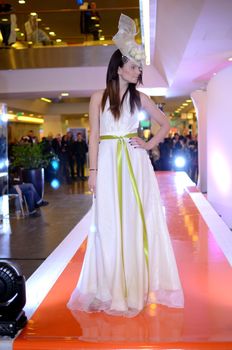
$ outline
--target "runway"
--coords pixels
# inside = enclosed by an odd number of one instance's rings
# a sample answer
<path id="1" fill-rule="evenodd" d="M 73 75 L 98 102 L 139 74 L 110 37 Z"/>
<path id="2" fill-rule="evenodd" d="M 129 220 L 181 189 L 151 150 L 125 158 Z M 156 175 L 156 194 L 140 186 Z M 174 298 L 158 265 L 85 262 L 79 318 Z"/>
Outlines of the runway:
<path id="1" fill-rule="evenodd" d="M 24 350 L 61 349 L 191 349 L 232 349 L 232 237 L 231 232 L 212 208 L 204 195 L 200 193 L 185 173 L 177 172 L 156 172 L 158 180 L 165 213 L 184 291 L 185 301 L 185 309 L 173 309 L 153 304 L 145 308 L 137 317 L 131 318 L 115 317 L 100 313 L 89 314 L 82 312 L 72 313 L 67 309 L 66 304 L 77 282 L 85 252 L 86 242 L 88 214 L 84 217 L 50 256 L 45 261 L 27 282 L 27 303 L 24 309 L 29 319 L 28 324 L 13 342 L 5 342 L 9 348 Z"/>

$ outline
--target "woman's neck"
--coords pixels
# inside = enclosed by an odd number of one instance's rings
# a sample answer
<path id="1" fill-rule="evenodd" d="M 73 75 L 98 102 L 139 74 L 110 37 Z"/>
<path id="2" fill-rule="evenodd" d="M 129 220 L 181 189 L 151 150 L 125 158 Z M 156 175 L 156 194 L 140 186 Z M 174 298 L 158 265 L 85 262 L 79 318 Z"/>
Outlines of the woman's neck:
<path id="1" fill-rule="evenodd" d="M 128 82 L 123 80 L 124 79 L 119 78 L 119 90 L 120 98 L 121 100 L 124 94 L 128 88 Z"/>

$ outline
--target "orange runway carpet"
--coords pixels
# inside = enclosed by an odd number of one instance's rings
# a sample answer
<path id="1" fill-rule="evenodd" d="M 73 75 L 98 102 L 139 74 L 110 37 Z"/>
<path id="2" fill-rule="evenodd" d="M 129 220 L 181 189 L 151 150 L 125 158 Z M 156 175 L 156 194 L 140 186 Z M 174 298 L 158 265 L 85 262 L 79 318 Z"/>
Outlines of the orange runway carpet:
<path id="1" fill-rule="evenodd" d="M 230 265 L 222 251 L 218 246 L 212 234 L 193 201 L 190 194 L 197 191 L 196 186 L 185 186 L 178 174 L 170 172 L 157 173 L 162 199 L 183 287 L 185 296 L 185 309 L 173 309 L 162 306 L 154 305 L 149 306 L 135 318 L 127 318 L 110 316 L 103 313 L 88 314 L 83 312 L 72 313 L 66 308 L 66 304 L 77 282 L 85 251 L 86 240 L 81 246 L 66 267 L 48 294 L 29 321 L 28 324 L 14 342 L 13 348 L 22 350 L 63 349 L 205 349 L 232 349 L 232 271 Z"/>

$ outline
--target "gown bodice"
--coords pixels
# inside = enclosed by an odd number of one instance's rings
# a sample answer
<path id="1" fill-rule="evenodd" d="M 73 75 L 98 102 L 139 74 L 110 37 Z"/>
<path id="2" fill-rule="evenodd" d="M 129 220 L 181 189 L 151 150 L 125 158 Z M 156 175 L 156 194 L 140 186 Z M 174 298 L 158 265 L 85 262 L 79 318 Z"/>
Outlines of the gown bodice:
<path id="1" fill-rule="evenodd" d="M 109 99 L 107 99 L 105 107 L 103 111 L 100 116 L 100 136 L 105 135 L 112 135 L 121 136 L 125 135 L 129 133 L 136 133 L 139 126 L 139 119 L 138 115 L 139 113 L 138 108 L 135 108 L 135 110 L 133 114 L 131 114 L 130 110 L 129 95 L 127 95 L 124 102 L 121 115 L 119 119 L 117 120 L 115 119 L 113 115 L 109 109 Z"/>

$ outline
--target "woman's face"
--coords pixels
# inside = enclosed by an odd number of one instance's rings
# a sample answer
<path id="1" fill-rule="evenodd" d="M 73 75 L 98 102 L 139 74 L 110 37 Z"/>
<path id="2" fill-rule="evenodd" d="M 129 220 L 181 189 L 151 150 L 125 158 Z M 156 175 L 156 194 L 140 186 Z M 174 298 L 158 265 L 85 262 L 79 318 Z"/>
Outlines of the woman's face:
<path id="1" fill-rule="evenodd" d="M 140 67 L 133 62 L 129 60 L 123 66 L 118 68 L 118 74 L 121 79 L 126 82 L 130 83 L 137 84 L 138 80 L 139 77 L 142 71 Z"/>

